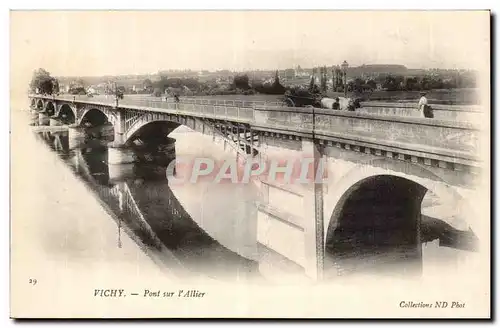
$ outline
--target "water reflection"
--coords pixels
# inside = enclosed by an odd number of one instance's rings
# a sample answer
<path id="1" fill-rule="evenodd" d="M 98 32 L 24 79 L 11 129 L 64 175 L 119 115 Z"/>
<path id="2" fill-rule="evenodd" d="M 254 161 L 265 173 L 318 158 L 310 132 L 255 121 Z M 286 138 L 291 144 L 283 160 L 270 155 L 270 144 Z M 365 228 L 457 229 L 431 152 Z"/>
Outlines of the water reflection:
<path id="1" fill-rule="evenodd" d="M 100 135 L 88 138 L 76 148 L 70 149 L 68 132 L 53 132 L 45 131 L 36 133 L 74 172 L 97 197 L 108 212 L 117 222 L 119 233 L 126 231 L 139 245 L 156 254 L 173 272 L 183 277 L 202 275 L 223 280 L 261 280 L 264 274 L 267 278 L 277 272 L 284 272 L 290 275 L 303 275 L 303 269 L 294 263 L 288 263 L 258 243 L 256 238 L 257 222 L 255 208 L 248 204 L 243 211 L 236 211 L 228 198 L 232 197 L 242 203 L 240 195 L 232 194 L 226 189 L 212 189 L 205 192 L 199 190 L 200 186 L 193 185 L 184 190 L 173 190 L 166 179 L 166 167 L 171 159 L 159 156 L 154 147 L 144 148 L 137 152 L 140 162 L 114 167 L 107 164 L 108 155 L 107 140 Z M 361 246 L 345 254 L 333 251 L 327 254 L 326 270 L 335 266 L 335 275 L 364 271 L 378 272 L 383 268 L 392 274 L 397 271 L 406 273 L 408 250 L 401 247 L 392 247 L 388 251 Z M 439 244 L 430 251 L 431 256 L 444 246 L 457 249 L 472 250 L 475 241 L 471 232 L 458 230 L 441 220 L 422 215 L 421 232 L 421 244 L 438 240 Z M 351 239 L 353 235 L 342 237 L 342 244 Z M 419 267 L 426 260 L 418 257 Z M 394 231 L 388 231 L 389 235 L 394 235 Z M 121 234 L 117 238 L 119 247 Z"/>
<path id="2" fill-rule="evenodd" d="M 148 159 L 131 165 L 131 174 L 122 175 L 120 179 L 110 179 L 110 167 L 107 163 L 107 147 L 100 139 L 89 140 L 76 149 L 68 149 L 68 132 L 42 132 L 37 134 L 72 168 L 75 173 L 99 198 L 107 210 L 112 213 L 119 224 L 125 223 L 142 244 L 160 253 L 169 266 L 176 269 L 179 274 L 197 274 L 226 280 L 237 279 L 254 279 L 259 278 L 257 262 L 244 257 L 222 245 L 201 228 L 191 217 L 176 198 L 166 179 L 166 166 L 156 164 L 154 154 L 142 153 L 143 157 Z"/>

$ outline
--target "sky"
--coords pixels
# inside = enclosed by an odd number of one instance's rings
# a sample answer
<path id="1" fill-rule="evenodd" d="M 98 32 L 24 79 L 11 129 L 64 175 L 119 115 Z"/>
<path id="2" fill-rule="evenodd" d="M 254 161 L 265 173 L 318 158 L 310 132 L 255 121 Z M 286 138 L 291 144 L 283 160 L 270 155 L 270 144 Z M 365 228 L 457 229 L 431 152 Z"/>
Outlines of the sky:
<path id="1" fill-rule="evenodd" d="M 152 73 L 165 69 L 230 69 L 234 70 L 290 68 L 299 65 L 306 67 L 340 64 L 345 59 L 352 66 L 367 64 L 401 64 L 411 68 L 463 68 L 480 69 L 489 66 L 489 11 L 470 12 L 408 11 L 391 12 L 375 11 L 148 11 L 10 11 L 10 41 L 11 83 L 29 80 L 34 69 L 42 67 L 55 76 L 91 76 Z"/>

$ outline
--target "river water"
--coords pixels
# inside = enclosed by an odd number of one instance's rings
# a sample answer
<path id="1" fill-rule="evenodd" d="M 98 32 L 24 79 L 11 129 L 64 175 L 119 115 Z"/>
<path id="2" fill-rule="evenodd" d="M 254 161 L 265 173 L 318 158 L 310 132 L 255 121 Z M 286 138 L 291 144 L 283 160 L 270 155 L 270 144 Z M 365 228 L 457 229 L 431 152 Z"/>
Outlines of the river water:
<path id="1" fill-rule="evenodd" d="M 257 242 L 257 212 L 255 204 L 259 199 L 259 190 L 253 184 L 223 184 L 203 183 L 178 185 L 169 183 L 166 178 L 164 165 L 159 165 L 146 154 L 141 163 L 116 168 L 107 164 L 108 149 L 103 141 L 91 140 L 74 148 L 70 145 L 67 131 L 49 130 L 29 133 L 18 147 L 23 147 L 25 155 L 36 154 L 30 161 L 36 162 L 39 168 L 31 179 L 40 197 L 34 205 L 40 214 L 57 217 L 59 220 L 47 220 L 40 231 L 33 228 L 33 234 L 44 232 L 37 239 L 42 252 L 56 263 L 80 262 L 82 266 L 117 262 L 150 271 L 176 279 L 189 277 L 219 281 L 235 281 L 282 282 L 291 277 L 301 277 L 300 269 L 296 265 L 281 261 L 263 251 Z M 423 274 L 433 275 L 445 268 L 459 270 L 476 253 L 440 246 L 438 239 L 424 238 L 426 243 L 422 245 L 423 261 Z M 169 135 L 176 140 L 176 157 L 208 157 L 220 159 L 233 155 L 225 151 L 221 143 L 191 130 L 180 127 Z M 362 259 L 356 273 L 373 273 L 373 263 Z M 424 199 L 423 210 L 440 205 L 438 200 L 429 195 Z M 30 114 L 25 111 L 14 114 L 29 126 Z M 389 276 L 394 273 L 391 268 L 380 272 Z M 443 212 L 439 214 L 444 218 L 451 215 Z M 50 213 L 63 211 L 63 214 L 51 215 Z"/>

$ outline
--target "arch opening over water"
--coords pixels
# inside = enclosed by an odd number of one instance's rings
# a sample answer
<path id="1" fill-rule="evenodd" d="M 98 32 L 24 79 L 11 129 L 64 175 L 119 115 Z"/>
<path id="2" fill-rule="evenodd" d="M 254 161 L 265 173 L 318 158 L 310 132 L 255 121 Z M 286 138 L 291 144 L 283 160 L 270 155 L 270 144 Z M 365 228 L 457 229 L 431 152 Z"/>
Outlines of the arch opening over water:
<path id="1" fill-rule="evenodd" d="M 90 140 L 99 140 L 107 142 L 111 142 L 115 140 L 114 139 L 115 128 L 112 123 L 109 119 L 107 115 L 98 109 L 92 108 L 85 113 L 79 121 L 79 125 L 85 129 L 86 137 L 87 141 Z"/>
<path id="2" fill-rule="evenodd" d="M 50 116 L 54 115 L 55 113 L 55 107 L 53 102 L 48 102 L 46 105 L 46 113 Z"/>
<path id="3" fill-rule="evenodd" d="M 93 108 L 89 110 L 82 116 L 81 123 L 84 127 L 94 127 L 111 124 L 108 119 L 107 115 L 106 115 L 101 111 L 97 109 Z"/>
<path id="4" fill-rule="evenodd" d="M 63 124 L 71 124 L 75 123 L 76 120 L 75 115 L 73 111 L 70 106 L 71 105 L 65 104 L 63 104 L 59 112 L 59 117 L 61 120 Z"/>
<path id="5" fill-rule="evenodd" d="M 347 190 L 341 198 L 334 211 L 328 228 L 325 246 L 327 260 L 329 257 L 337 262 L 345 259 L 375 257 L 381 258 L 384 254 L 388 255 L 387 260 L 395 260 L 399 257 L 406 259 L 411 258 L 420 259 L 421 255 L 420 249 L 421 245 L 420 237 L 421 205 L 427 189 L 413 181 L 400 177 L 389 175 L 376 175 L 359 181 Z M 403 255 L 394 255 L 399 253 Z"/>
<path id="6" fill-rule="evenodd" d="M 43 110 L 43 102 L 41 99 L 37 101 L 36 105 L 36 109 L 40 111 Z"/>
<path id="7" fill-rule="evenodd" d="M 169 134 L 180 126 L 182 125 L 176 122 L 166 121 L 156 121 L 150 122 L 143 124 L 138 124 L 137 126 L 133 126 L 127 134 L 125 142 L 131 145 L 145 145 L 154 146 L 167 143 Z"/>

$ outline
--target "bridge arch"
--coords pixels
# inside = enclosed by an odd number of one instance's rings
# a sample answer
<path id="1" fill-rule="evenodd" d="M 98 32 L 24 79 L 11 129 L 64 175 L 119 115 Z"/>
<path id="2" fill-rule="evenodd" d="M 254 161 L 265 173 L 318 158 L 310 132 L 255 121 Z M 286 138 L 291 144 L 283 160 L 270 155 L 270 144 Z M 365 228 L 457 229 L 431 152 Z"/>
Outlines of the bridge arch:
<path id="1" fill-rule="evenodd" d="M 51 101 L 47 101 L 45 105 L 45 112 L 50 116 L 54 115 L 56 111 L 56 107 L 55 103 Z"/>
<path id="2" fill-rule="evenodd" d="M 125 132 L 124 142 L 127 143 L 133 142 L 136 138 L 140 136 L 144 139 L 152 140 L 160 138 L 165 138 L 165 140 L 170 133 L 182 124 L 175 122 L 167 120 L 158 120 L 150 121 L 138 120 L 131 125 L 129 129 Z"/>
<path id="3" fill-rule="evenodd" d="M 77 121 L 77 126 L 88 122 L 94 126 L 104 125 L 109 123 L 115 126 L 116 117 L 110 112 L 106 110 L 102 110 L 96 107 L 89 107 L 84 110 L 81 116 Z"/>
<path id="4" fill-rule="evenodd" d="M 362 252 L 365 246 L 371 250 L 392 247 L 416 246 L 419 241 L 417 237 L 418 221 L 421 211 L 421 203 L 427 189 L 421 185 L 405 178 L 392 175 L 373 175 L 359 181 L 350 187 L 341 197 L 333 212 L 330 224 L 327 230 L 325 245 L 327 251 L 343 254 L 356 253 Z"/>
<path id="5" fill-rule="evenodd" d="M 36 99 L 34 98 L 32 98 L 30 103 L 30 107 L 32 108 L 36 108 Z"/>
<path id="6" fill-rule="evenodd" d="M 44 103 L 42 99 L 39 99 L 36 103 L 36 109 L 40 111 L 42 111 L 44 108 Z"/>
<path id="7" fill-rule="evenodd" d="M 61 118 L 61 121 L 65 124 L 72 124 L 76 122 L 76 111 L 71 105 L 67 104 L 63 104 L 58 107 L 58 111 L 56 112 L 56 116 Z"/>
<path id="8" fill-rule="evenodd" d="M 325 247 L 328 253 L 335 248 L 348 251 L 352 245 L 340 245 L 335 241 L 341 238 L 354 240 L 356 236 L 356 228 L 361 235 L 364 229 L 365 236 L 357 242 L 371 243 L 376 246 L 380 246 L 395 239 L 394 231 L 399 230 L 399 240 L 411 242 L 411 230 L 416 237 L 416 219 L 420 217 L 422 201 L 428 190 L 447 203 L 464 200 L 463 196 L 451 185 L 443 179 L 424 167 L 417 164 L 402 162 L 397 162 L 386 159 L 377 159 L 365 164 L 358 164 L 344 175 L 335 185 L 333 192 L 326 197 L 324 232 Z"/>

